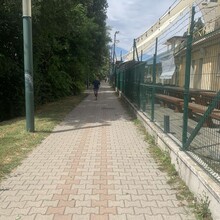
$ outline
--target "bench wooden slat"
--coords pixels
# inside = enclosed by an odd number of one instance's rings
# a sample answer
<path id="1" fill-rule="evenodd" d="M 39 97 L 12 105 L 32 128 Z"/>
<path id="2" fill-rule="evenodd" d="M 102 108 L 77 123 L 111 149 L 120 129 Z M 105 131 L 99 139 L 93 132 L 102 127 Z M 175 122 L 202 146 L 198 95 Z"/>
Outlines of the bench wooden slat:
<path id="1" fill-rule="evenodd" d="M 184 102 L 182 101 L 184 100 L 176 97 L 160 94 L 157 94 L 154 96 L 160 99 L 161 99 L 175 103 L 179 103 L 178 104 L 181 102 Z"/>
<path id="2" fill-rule="evenodd" d="M 192 113 L 197 114 L 203 114 L 207 111 L 208 107 L 206 106 L 194 103 L 188 103 L 188 109 L 192 110 L 191 111 L 190 113 L 189 111 L 189 117 L 192 116 Z M 206 120 L 205 125 L 205 126 L 212 127 L 213 127 L 214 123 L 213 123 L 212 119 L 220 120 L 220 110 L 216 109 L 214 109 L 211 113 Z M 181 103 L 182 106 L 185 104 Z"/>
<path id="3" fill-rule="evenodd" d="M 199 113 L 203 114 L 207 111 L 208 107 L 206 106 L 201 105 L 199 104 L 193 103 L 189 103 L 188 105 L 189 107 L 187 108 L 189 108 L 195 113 Z M 215 109 L 211 112 L 210 116 L 215 119 L 220 120 L 220 110 L 216 109 Z"/>
<path id="4" fill-rule="evenodd" d="M 156 94 L 155 97 L 160 100 L 164 102 L 163 103 L 164 107 L 166 103 L 173 104 L 175 107 L 175 112 L 182 112 L 182 108 L 180 104 L 180 103 L 184 101 L 184 100 L 179 98 L 167 95 L 161 94 Z"/>

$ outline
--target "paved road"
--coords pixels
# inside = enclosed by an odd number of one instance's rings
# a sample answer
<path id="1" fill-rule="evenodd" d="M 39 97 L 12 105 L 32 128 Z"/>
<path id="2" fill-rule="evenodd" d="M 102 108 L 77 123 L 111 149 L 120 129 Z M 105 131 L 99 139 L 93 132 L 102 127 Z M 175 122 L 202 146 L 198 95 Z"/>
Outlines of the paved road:
<path id="1" fill-rule="evenodd" d="M 195 218 L 191 214 L 187 214 L 186 208 L 181 206 L 176 197 L 176 192 L 167 183 L 167 175 L 159 170 L 157 165 L 148 152 L 148 146 L 129 117 L 111 88 L 103 84 L 97 102 L 92 93 L 77 107 L 72 111 L 60 125 L 56 127 L 50 136 L 44 140 L 12 174 L 7 180 L 3 181 L 0 187 L 0 220 L 33 220 L 133 220 L 158 220 L 191 220 Z"/>

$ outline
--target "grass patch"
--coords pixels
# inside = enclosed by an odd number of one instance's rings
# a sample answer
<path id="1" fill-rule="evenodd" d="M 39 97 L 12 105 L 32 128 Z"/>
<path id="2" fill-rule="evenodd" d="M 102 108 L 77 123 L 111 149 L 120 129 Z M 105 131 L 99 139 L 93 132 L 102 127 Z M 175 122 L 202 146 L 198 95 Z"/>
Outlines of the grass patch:
<path id="1" fill-rule="evenodd" d="M 21 163 L 21 162 L 27 155 L 31 151 L 47 137 L 57 124 L 59 124 L 71 110 L 81 102 L 87 95 L 82 93 L 81 95 L 68 97 L 58 101 L 51 103 L 46 104 L 38 108 L 35 113 L 35 132 L 33 133 L 26 132 L 26 119 L 22 117 L 0 123 L 0 181 L 8 174 L 17 166 Z"/>
<path id="2" fill-rule="evenodd" d="M 171 160 L 168 152 L 164 152 L 159 148 L 155 142 L 154 138 L 147 133 L 144 127 L 140 121 L 136 119 L 135 121 L 134 119 L 134 124 L 138 127 L 139 131 L 145 136 L 145 141 L 149 143 L 149 147 L 148 149 L 152 156 L 159 166 L 159 169 L 167 173 L 169 178 L 167 182 L 168 184 L 172 186 L 173 189 L 177 190 L 177 199 L 181 201 L 182 205 L 186 205 L 193 211 L 195 215 L 198 220 L 212 220 L 211 211 L 210 213 L 209 206 L 209 202 L 208 198 L 205 194 L 200 196 L 201 197 L 197 198 L 193 195 L 189 189 L 179 176 L 173 164 L 171 164 Z"/>

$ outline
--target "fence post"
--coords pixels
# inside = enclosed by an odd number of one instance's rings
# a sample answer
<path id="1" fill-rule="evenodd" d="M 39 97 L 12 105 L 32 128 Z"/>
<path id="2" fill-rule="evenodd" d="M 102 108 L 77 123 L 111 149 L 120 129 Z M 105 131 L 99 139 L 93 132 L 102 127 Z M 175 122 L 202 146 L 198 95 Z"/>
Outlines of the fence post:
<path id="1" fill-rule="evenodd" d="M 146 89 L 144 84 L 145 68 L 145 64 L 146 63 L 142 64 L 141 80 L 141 104 L 142 108 L 141 106 L 143 112 L 147 111 L 146 110 Z"/>
<path id="2" fill-rule="evenodd" d="M 142 106 L 143 92 L 142 84 L 143 82 L 142 78 L 143 74 L 141 66 L 142 67 L 141 65 L 140 67 L 140 71 L 139 75 L 140 73 L 139 80 L 139 89 L 140 93 L 139 96 L 140 110 L 142 110 Z"/>
<path id="3" fill-rule="evenodd" d="M 187 42 L 186 59 L 185 76 L 184 95 L 184 107 L 183 122 L 182 141 L 182 148 L 183 150 L 187 150 L 187 146 L 186 145 L 187 141 L 188 115 L 188 111 L 189 93 L 190 78 L 191 60 L 191 54 L 192 46 L 193 34 L 194 22 L 195 8 L 193 5 L 192 10 L 191 21 L 190 28 L 189 32 L 187 36 Z"/>
<path id="4" fill-rule="evenodd" d="M 125 78 L 126 70 L 123 70 L 122 75 L 122 91 L 124 95 L 125 93 Z"/>
<path id="5" fill-rule="evenodd" d="M 155 92 L 156 76 L 156 66 L 157 50 L 158 38 L 156 38 L 155 51 L 153 62 L 153 83 L 151 99 L 151 121 L 154 121 L 154 110 L 155 96 Z"/>
<path id="6" fill-rule="evenodd" d="M 170 120 L 169 115 L 164 115 L 164 133 L 169 133 L 170 131 Z"/>
<path id="7" fill-rule="evenodd" d="M 116 74 L 117 84 L 116 82 L 117 92 L 119 89 L 119 76 L 120 72 L 119 69 L 116 69 Z"/>
<path id="8" fill-rule="evenodd" d="M 122 92 L 122 75 L 123 73 L 121 69 L 120 73 L 119 82 L 120 91 Z"/>
<path id="9" fill-rule="evenodd" d="M 135 44 L 136 44 L 135 38 L 133 41 L 133 61 L 135 61 L 135 56 L 136 48 Z"/>

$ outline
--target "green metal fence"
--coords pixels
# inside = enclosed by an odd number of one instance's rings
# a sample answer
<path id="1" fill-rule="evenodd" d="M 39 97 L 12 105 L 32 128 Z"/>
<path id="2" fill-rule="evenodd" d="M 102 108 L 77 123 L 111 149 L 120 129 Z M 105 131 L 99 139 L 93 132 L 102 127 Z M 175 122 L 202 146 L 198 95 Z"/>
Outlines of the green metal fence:
<path id="1" fill-rule="evenodd" d="M 128 62 L 122 63 L 117 66 L 116 77 L 116 86 L 137 108 L 143 112 L 154 122 L 155 122 L 179 144 L 180 148 L 186 152 L 217 180 L 220 181 L 220 19 L 218 16 L 207 23 L 203 21 L 204 13 L 202 14 L 198 3 L 192 9 L 182 14 L 182 16 L 155 40 L 145 51 L 148 58 L 141 62 L 133 60 Z M 191 18 L 191 24 L 190 31 L 187 31 L 189 18 Z M 168 62 L 170 67 L 166 68 Z M 167 50 L 167 45 L 170 46 Z"/>

